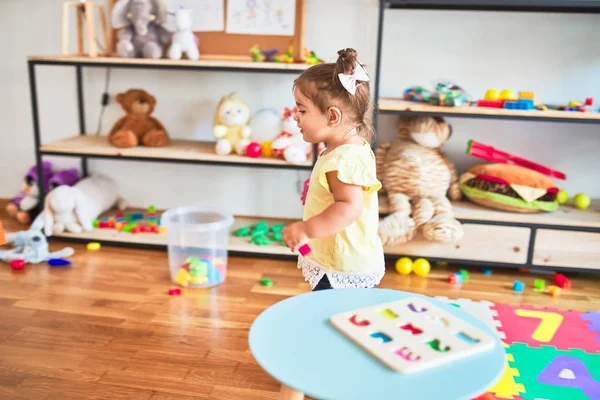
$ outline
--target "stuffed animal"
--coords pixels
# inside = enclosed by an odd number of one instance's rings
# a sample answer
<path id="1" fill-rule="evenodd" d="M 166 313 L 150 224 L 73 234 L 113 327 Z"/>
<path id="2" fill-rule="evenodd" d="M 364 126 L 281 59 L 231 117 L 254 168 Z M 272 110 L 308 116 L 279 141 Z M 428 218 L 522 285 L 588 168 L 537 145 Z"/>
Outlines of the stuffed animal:
<path id="1" fill-rule="evenodd" d="M 26 225 L 36 218 L 42 210 L 44 206 L 39 202 L 40 188 L 37 167 L 35 164 L 29 170 L 24 179 L 25 183 L 23 190 L 19 192 L 6 207 L 6 211 L 8 215 L 14 218 L 21 224 Z M 79 178 L 79 170 L 75 168 L 68 169 L 55 172 L 52 168 L 52 163 L 48 161 L 43 161 L 42 166 L 43 173 L 42 188 L 46 194 L 57 186 L 62 184 L 69 185 L 75 184 Z"/>
<path id="2" fill-rule="evenodd" d="M 117 47 L 117 52 L 120 57 L 129 58 L 140 57 L 157 59 L 162 57 L 163 53 L 163 46 L 167 44 L 171 38 L 171 33 L 166 29 L 165 25 L 167 22 L 167 9 L 163 0 L 118 0 L 112 9 L 111 16 L 113 29 L 119 29 Z"/>
<path id="3" fill-rule="evenodd" d="M 452 127 L 441 117 L 403 117 L 399 119 L 397 139 L 393 142 L 380 145 L 377 151 L 377 174 L 389 199 L 390 215 L 384 218 L 379 227 L 379 235 L 385 245 L 394 245 L 410 241 L 419 228 L 426 239 L 439 242 L 454 242 L 463 237 L 463 227 L 454 217 L 450 201 L 462 198 L 456 171 L 453 164 L 440 148 L 452 135 Z"/>
<path id="4" fill-rule="evenodd" d="M 141 145 L 149 147 L 163 147 L 169 144 L 170 139 L 168 134 L 161 122 L 151 116 L 156 104 L 156 98 L 144 90 L 140 89 L 131 89 L 117 95 L 116 100 L 127 114 L 121 118 L 115 123 L 110 132 L 108 137 L 109 141 L 113 146 L 121 148 L 129 148 Z"/>
<path id="5" fill-rule="evenodd" d="M 238 96 L 235 92 L 221 98 L 217 106 L 213 122 L 213 136 L 218 139 L 215 148 L 216 153 L 220 155 L 225 155 L 229 154 L 233 151 L 240 155 L 244 155 L 247 146 L 250 142 L 251 130 L 249 123 L 250 113 L 248 107 Z"/>
<path id="6" fill-rule="evenodd" d="M 52 167 L 52 163 L 45 160 L 42 164 L 43 176 L 40 182 L 37 169 L 37 165 L 32 166 L 28 171 L 24 178 L 24 184 L 23 188 L 12 200 L 6 207 L 6 211 L 9 216 L 16 219 L 20 223 L 25 225 L 28 224 L 39 215 L 43 207 L 39 201 L 40 187 L 40 183 L 45 193 L 49 191 L 49 181 L 53 175 Z"/>
<path id="7" fill-rule="evenodd" d="M 65 258 L 74 255 L 74 248 L 67 247 L 55 252 L 50 252 L 47 240 L 40 230 L 30 229 L 31 230 L 11 233 L 6 234 L 7 239 L 6 244 L 13 244 L 14 248 L 10 250 L 0 251 L 0 260 L 9 263 L 15 260 L 22 260 L 27 263 L 35 264 L 48 261 L 54 258 Z"/>
<path id="8" fill-rule="evenodd" d="M 291 109 L 286 107 L 282 115 L 281 131 L 272 142 L 273 157 L 283 158 L 290 163 L 295 164 L 300 164 L 305 163 L 312 152 L 312 144 L 303 140 L 303 136 L 294 118 L 294 114 L 297 112 L 297 108 Z"/>
<path id="9" fill-rule="evenodd" d="M 198 50 L 199 40 L 192 30 L 192 10 L 183 8 L 180 8 L 173 13 L 175 20 L 175 31 L 172 37 L 171 44 L 168 51 L 168 56 L 170 59 L 177 60 L 181 59 L 184 52 L 190 60 L 197 60 L 199 57 L 199 48 Z"/>
<path id="10" fill-rule="evenodd" d="M 43 230 L 46 236 L 67 231 L 74 233 L 93 230 L 93 221 L 102 213 L 116 205 L 123 210 L 125 206 L 124 201 L 118 197 L 117 186 L 115 181 L 103 175 L 93 174 L 81 180 L 73 186 L 62 185 L 50 192 L 45 198 L 44 210 L 32 224 L 33 229 Z"/>

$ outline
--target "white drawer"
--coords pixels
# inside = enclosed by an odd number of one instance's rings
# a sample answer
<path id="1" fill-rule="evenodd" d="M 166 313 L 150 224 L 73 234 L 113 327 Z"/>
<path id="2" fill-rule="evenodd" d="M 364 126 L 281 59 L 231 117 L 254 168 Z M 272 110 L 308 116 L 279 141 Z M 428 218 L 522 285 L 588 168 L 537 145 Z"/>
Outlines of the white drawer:
<path id="1" fill-rule="evenodd" d="M 600 269 L 600 233 L 555 230 L 547 229 L 538 229 L 536 236 L 532 264 L 542 266 L 550 266 L 565 267 L 587 269 Z"/>
<path id="2" fill-rule="evenodd" d="M 459 259 L 465 260 L 495 262 L 513 264 L 526 264 L 531 229 L 524 227 L 513 227 L 464 223 L 464 236 L 459 242 L 451 244 L 445 244 L 428 241 L 419 236 L 407 243 L 392 248 L 386 246 L 385 253 L 390 254 L 438 258 Z"/>

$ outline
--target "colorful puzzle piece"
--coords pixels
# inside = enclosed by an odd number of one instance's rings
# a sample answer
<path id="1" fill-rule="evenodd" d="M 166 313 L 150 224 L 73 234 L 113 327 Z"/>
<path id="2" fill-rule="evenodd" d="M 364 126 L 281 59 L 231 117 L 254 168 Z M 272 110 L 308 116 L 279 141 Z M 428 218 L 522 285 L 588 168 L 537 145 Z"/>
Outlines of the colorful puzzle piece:
<path id="1" fill-rule="evenodd" d="M 498 313 L 497 319 L 501 321 L 503 330 L 506 335 L 505 343 L 512 344 L 518 342 L 537 347 L 544 345 L 554 346 L 560 350 L 566 350 L 574 348 L 580 349 L 589 353 L 595 353 L 600 352 L 600 342 L 596 340 L 594 332 L 587 328 L 587 322 L 580 317 L 580 313 L 575 311 L 563 311 L 547 308 L 539 308 L 527 305 L 517 306 L 499 303 L 492 306 Z"/>
<path id="2" fill-rule="evenodd" d="M 600 400 L 600 354 L 590 354 L 578 349 L 567 351 L 560 351 L 551 346 L 531 347 L 522 343 L 515 343 L 506 350 L 515 357 L 510 366 L 518 369 L 520 375 L 514 379 L 524 386 L 526 393 L 520 394 L 526 399 L 566 399 L 570 400 L 589 399 Z"/>
<path id="3" fill-rule="evenodd" d="M 512 354 L 506 353 L 506 357 L 505 370 L 502 376 L 495 386 L 490 391 L 496 399 L 501 399 L 514 400 L 521 397 L 518 395 L 525 392 L 524 386 L 515 382 L 515 377 L 519 377 L 519 372 L 517 368 L 512 368 L 509 363 L 514 361 Z M 509 347 L 507 344 L 505 347 Z"/>
<path id="4" fill-rule="evenodd" d="M 403 373 L 412 373 L 421 371 L 492 350 L 498 341 L 494 337 L 437 306 L 424 298 L 416 297 L 362 308 L 339 313 L 331 317 L 331 324 L 338 330 L 392 370 Z"/>
<path id="5" fill-rule="evenodd" d="M 596 339 L 600 341 L 600 312 L 590 312 L 582 313 L 581 318 L 584 320 L 589 322 L 588 326 L 587 324 L 588 329 L 592 330 L 593 331 L 598 335 Z"/>
<path id="6" fill-rule="evenodd" d="M 450 299 L 440 296 L 435 298 L 462 309 L 485 323 L 492 331 L 497 331 L 500 338 L 505 340 L 506 336 L 502 330 L 502 323 L 496 318 L 498 315 L 496 311 L 492 309 L 494 303 L 487 301 L 473 301 L 469 299 Z"/>

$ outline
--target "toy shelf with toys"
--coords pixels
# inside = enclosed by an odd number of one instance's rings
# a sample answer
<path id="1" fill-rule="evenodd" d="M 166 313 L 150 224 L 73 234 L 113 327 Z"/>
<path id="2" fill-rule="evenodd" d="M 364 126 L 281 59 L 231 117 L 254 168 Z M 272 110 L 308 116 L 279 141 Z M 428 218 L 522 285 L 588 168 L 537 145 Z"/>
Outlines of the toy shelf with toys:
<path id="1" fill-rule="evenodd" d="M 174 70 L 178 69 L 189 70 L 221 71 L 240 72 L 267 72 L 288 73 L 297 74 L 311 66 L 306 63 L 280 63 L 274 62 L 216 58 L 209 56 L 202 56 L 197 60 L 190 60 L 186 59 L 182 60 L 132 58 L 110 57 L 94 57 L 66 55 L 60 55 L 58 56 L 32 56 L 28 57 L 29 61 L 39 65 L 75 66 L 96 67 L 102 67 L 148 69 L 169 69 Z"/>
<path id="2" fill-rule="evenodd" d="M 64 232 L 54 235 L 55 237 L 80 242 L 98 242 L 111 245 L 156 248 L 165 249 L 168 244 L 167 235 L 160 225 L 160 220 L 163 210 L 154 210 L 151 214 L 149 209 L 130 208 L 122 211 L 110 210 L 100 216 L 96 222 L 92 231 L 79 233 Z M 235 216 L 228 242 L 228 251 L 233 255 L 246 255 L 264 257 L 290 258 L 294 256 L 286 246 L 282 244 L 276 233 L 285 224 L 292 220 L 241 216 Z M 257 226 L 262 227 L 264 232 L 258 232 L 254 229 Z M 154 223 L 149 215 L 155 215 Z"/>
<path id="3" fill-rule="evenodd" d="M 431 115 L 436 116 L 478 118 L 501 119 L 512 119 L 557 122 L 568 122 L 600 124 L 600 112 L 583 112 L 552 110 L 539 110 L 535 109 L 527 110 L 473 106 L 443 106 L 406 100 L 399 98 L 382 98 L 379 99 L 378 106 L 380 113 L 385 114 L 410 115 Z"/>
<path id="4" fill-rule="evenodd" d="M 435 122 L 432 118 L 424 119 L 423 126 L 410 125 L 415 118 L 399 119 L 397 142 L 378 144 L 380 176 L 389 176 L 387 183 L 383 182 L 384 193 L 380 196 L 380 217 L 387 232 L 383 230 L 386 256 L 396 258 L 404 256 L 465 264 L 520 268 L 537 268 L 600 271 L 600 199 L 591 199 L 582 192 L 568 201 L 553 179 L 566 179 L 564 174 L 520 157 L 471 141 L 467 153 L 490 162 L 477 170 L 473 168 L 457 177 L 458 183 L 444 183 L 448 189 L 442 203 L 436 202 L 437 193 L 424 193 L 425 187 L 436 188 L 440 181 L 436 177 L 451 173 L 445 159 L 420 150 L 415 135 L 424 132 L 435 132 L 442 145 L 450 136 L 444 136 L 445 122 Z M 447 10 L 600 14 L 600 1 L 522 0 L 380 0 L 379 7 L 374 97 L 377 113 L 405 117 L 437 117 L 589 124 L 600 124 L 600 108 L 591 97 L 558 104 L 546 104 L 532 92 L 488 89 L 480 98 L 472 98 L 466 91 L 454 84 L 440 81 L 434 89 L 413 85 L 397 95 L 380 96 L 385 14 L 387 10 Z M 402 190 L 412 170 L 419 176 L 432 176 L 431 181 L 421 185 L 421 198 L 408 198 L 408 208 L 403 200 L 409 196 Z M 433 201 L 434 215 L 418 230 L 411 231 L 409 218 L 426 212 L 428 201 Z M 396 160 L 418 159 L 422 156 L 424 162 L 399 161 L 396 166 L 389 166 Z M 396 199 L 396 211 L 390 207 L 389 198 Z M 544 185 L 521 183 L 532 182 L 535 176 Z M 451 214 L 445 214 L 444 203 L 451 207 Z M 396 159 L 387 157 L 390 147 Z M 413 153 L 401 154 L 403 148 Z M 406 132 L 410 132 L 411 139 L 406 138 Z M 457 222 L 463 227 L 456 230 Z"/>
<path id="5" fill-rule="evenodd" d="M 168 147 L 162 148 L 139 147 L 129 148 L 117 148 L 109 144 L 107 136 L 85 135 L 80 135 L 40 145 L 41 154 L 64 156 L 144 161 L 151 161 L 202 164 L 215 164 L 246 167 L 262 167 L 288 169 L 312 169 L 312 161 L 308 160 L 304 163 L 299 165 L 291 164 L 283 159 L 270 157 L 260 157 L 254 158 L 235 154 L 223 155 L 216 154 L 214 148 L 214 142 L 173 139 Z"/>

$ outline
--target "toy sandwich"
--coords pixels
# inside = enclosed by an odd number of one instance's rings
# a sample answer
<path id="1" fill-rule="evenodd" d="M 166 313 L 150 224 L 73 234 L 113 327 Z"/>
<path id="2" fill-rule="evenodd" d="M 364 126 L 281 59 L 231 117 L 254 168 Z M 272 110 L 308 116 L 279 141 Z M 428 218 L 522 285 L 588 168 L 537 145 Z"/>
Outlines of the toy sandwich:
<path id="1" fill-rule="evenodd" d="M 525 213 L 548 212 L 554 211 L 558 208 L 557 195 L 559 190 L 549 176 L 566 179 L 566 176 L 562 173 L 474 141 L 470 141 L 467 150 L 467 154 L 490 161 L 491 163 L 474 166 L 460 176 L 460 188 L 464 195 L 472 201 L 481 205 L 500 210 Z"/>

